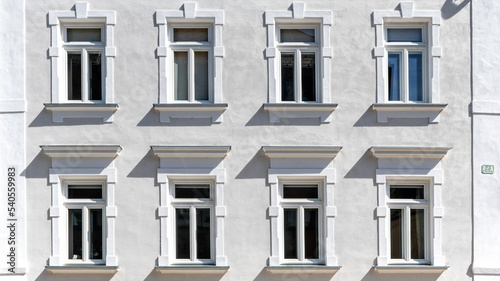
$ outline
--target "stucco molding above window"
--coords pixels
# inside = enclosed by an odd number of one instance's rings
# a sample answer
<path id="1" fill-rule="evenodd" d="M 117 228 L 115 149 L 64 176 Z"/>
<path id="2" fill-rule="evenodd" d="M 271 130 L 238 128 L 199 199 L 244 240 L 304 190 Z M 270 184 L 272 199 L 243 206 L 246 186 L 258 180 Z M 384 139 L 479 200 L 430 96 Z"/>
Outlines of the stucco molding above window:
<path id="1" fill-rule="evenodd" d="M 114 27 L 116 23 L 116 12 L 108 10 L 90 10 L 88 2 L 77 2 L 71 10 L 63 11 L 49 11 L 48 16 L 48 24 L 51 30 L 51 42 L 48 51 L 51 62 L 51 102 L 45 104 L 46 109 L 52 112 L 52 118 L 55 123 L 63 122 L 67 118 L 95 118 L 102 119 L 104 124 L 113 122 L 113 115 L 118 109 L 118 105 L 114 103 L 114 61 L 117 51 L 114 45 Z M 68 78 L 68 56 L 70 52 L 82 53 L 82 62 L 87 61 L 86 53 L 99 54 L 100 62 L 99 69 L 92 75 L 100 75 L 100 86 L 95 86 L 98 91 L 98 97 L 91 98 L 87 88 L 91 87 L 89 75 L 87 72 L 82 72 L 82 76 L 73 78 L 82 82 L 81 99 L 69 97 Z M 75 30 L 88 28 L 101 30 L 100 40 L 97 45 L 93 42 L 81 43 L 80 39 L 68 43 L 67 36 L 68 27 Z M 82 70 L 90 71 L 86 65 Z M 84 77 L 87 80 L 81 81 Z"/>
<path id="2" fill-rule="evenodd" d="M 331 103 L 331 62 L 333 55 L 333 50 L 330 45 L 330 31 L 333 20 L 332 11 L 324 11 L 306 10 L 305 2 L 294 2 L 289 10 L 283 10 L 265 11 L 264 22 L 267 28 L 267 47 L 265 51 L 265 56 L 268 61 L 268 103 L 264 104 L 264 110 L 269 111 L 269 119 L 271 123 L 279 123 L 281 118 L 319 118 L 322 124 L 331 122 L 331 114 L 337 108 L 337 103 Z M 283 88 L 282 60 L 285 56 L 293 57 L 294 78 L 289 78 L 295 81 L 289 85 L 292 89 L 284 99 Z M 308 33 L 309 38 L 303 41 L 292 36 L 289 40 L 280 39 L 281 30 L 297 31 L 301 33 Z M 312 69 L 307 71 L 311 77 L 303 80 L 302 72 L 306 70 L 300 62 L 307 60 L 314 62 Z M 303 88 L 307 80 L 307 88 Z"/>
<path id="3" fill-rule="evenodd" d="M 209 118 L 215 124 L 223 122 L 223 114 L 227 109 L 228 105 L 223 102 L 222 77 L 222 60 L 224 56 L 224 48 L 222 42 L 222 27 L 224 23 L 224 10 L 197 10 L 197 3 L 183 3 L 181 10 L 157 10 L 155 16 L 155 23 L 158 27 L 158 46 L 156 52 L 159 63 L 159 93 L 158 104 L 154 104 L 154 108 L 160 115 L 160 123 L 170 123 L 172 119 Z M 207 38 L 202 39 L 189 39 L 175 40 L 174 36 L 176 28 L 181 32 L 191 29 L 196 30 L 205 29 Z M 187 62 L 185 73 L 175 73 L 174 67 L 178 53 L 185 53 Z M 207 53 L 207 67 L 202 74 L 197 73 L 198 69 L 194 62 L 197 54 Z M 198 90 L 198 78 L 204 75 L 208 78 L 207 84 L 203 84 L 203 90 Z M 178 93 L 180 90 L 176 83 L 187 83 L 183 94 Z M 186 74 L 185 80 L 177 81 L 175 77 L 181 77 Z"/>
<path id="4" fill-rule="evenodd" d="M 373 53 L 376 60 L 376 70 L 377 86 L 376 103 L 371 107 L 377 114 L 377 123 L 387 123 L 389 119 L 413 118 L 428 119 L 430 123 L 438 123 L 440 114 L 447 104 L 440 103 L 439 90 L 439 60 L 442 55 L 442 51 L 439 45 L 439 27 L 441 23 L 441 12 L 437 10 L 416 10 L 412 1 L 404 1 L 399 4 L 399 10 L 381 10 L 373 11 L 373 23 L 376 34 L 376 41 Z M 388 63 L 389 55 L 388 51 L 398 57 L 399 66 L 405 75 L 400 76 L 401 79 L 397 98 L 390 96 L 389 91 L 394 85 L 389 85 Z M 416 96 L 410 97 L 407 88 L 410 83 L 405 71 L 408 67 L 408 54 L 418 54 L 420 62 L 414 57 L 415 63 L 420 63 L 422 70 L 420 79 L 412 77 L 420 90 Z M 397 39 L 392 41 L 388 39 L 388 29 L 395 30 L 400 29 L 421 29 L 421 37 L 417 43 Z M 392 79 L 392 84 L 396 83 L 396 79 Z"/>

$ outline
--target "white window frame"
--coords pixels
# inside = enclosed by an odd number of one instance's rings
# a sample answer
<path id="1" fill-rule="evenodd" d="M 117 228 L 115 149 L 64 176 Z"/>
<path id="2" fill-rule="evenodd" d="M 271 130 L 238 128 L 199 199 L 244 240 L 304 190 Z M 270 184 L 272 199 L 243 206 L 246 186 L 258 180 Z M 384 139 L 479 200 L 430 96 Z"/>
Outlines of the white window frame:
<path id="1" fill-rule="evenodd" d="M 51 205 L 48 213 L 52 223 L 52 248 L 47 268 L 52 273 L 85 272 L 115 273 L 118 269 L 118 258 L 116 254 L 115 223 L 117 212 L 115 201 L 116 171 L 114 167 L 114 159 L 122 149 L 120 145 L 41 145 L 42 151 L 52 159 L 52 167 L 49 171 L 49 182 L 51 186 Z M 67 198 L 67 183 L 100 183 L 103 187 L 103 225 L 105 236 L 103 240 L 103 254 L 104 260 L 103 264 L 92 266 L 92 261 L 77 263 L 68 259 L 68 242 L 67 204 L 71 204 Z M 92 200 L 75 200 L 75 203 L 93 203 Z M 86 264 L 88 267 L 80 267 Z"/>
<path id="2" fill-rule="evenodd" d="M 371 108 L 377 112 L 377 123 L 387 123 L 389 119 L 409 118 L 428 119 L 428 123 L 439 123 L 439 113 L 445 108 L 447 104 L 440 103 L 439 82 L 439 62 L 442 52 L 439 42 L 439 27 L 441 23 L 441 12 L 437 10 L 415 10 L 413 1 L 399 3 L 400 10 L 377 10 L 373 12 L 373 24 L 375 28 L 376 38 L 373 53 L 376 60 L 376 101 Z M 404 52 L 411 49 L 416 49 L 423 52 L 423 101 L 415 102 L 408 101 L 407 80 L 407 70 L 400 75 L 405 77 L 401 79 L 402 87 L 401 92 L 403 101 L 389 101 L 388 69 L 388 50 L 399 50 Z M 387 28 L 399 28 L 397 27 L 414 28 L 422 28 L 422 39 L 426 44 L 421 44 L 398 42 L 387 42 Z M 405 67 L 401 67 L 403 72 Z"/>
<path id="3" fill-rule="evenodd" d="M 390 256 L 391 250 L 391 243 L 389 243 L 389 264 L 430 264 L 429 255 L 430 250 L 429 243 L 431 237 L 429 227 L 429 207 L 430 203 L 429 196 L 429 181 L 391 181 L 387 183 L 387 204 L 389 211 L 389 221 L 390 219 L 390 209 L 398 209 L 403 210 L 404 218 L 402 219 L 403 229 L 403 255 L 404 255 L 403 259 L 394 259 Z M 410 210 L 414 209 L 423 209 L 425 214 L 424 229 L 424 235 L 425 242 L 424 247 L 425 259 L 411 259 L 410 252 L 410 227 L 409 222 Z M 390 187 L 393 185 L 418 186 L 423 186 L 424 190 L 424 199 L 391 199 L 389 195 L 390 193 Z M 389 228 L 387 233 L 390 233 L 390 223 Z"/>
<path id="4" fill-rule="evenodd" d="M 155 110 L 160 112 L 160 123 L 170 123 L 171 119 L 188 118 L 210 118 L 212 123 L 217 124 L 223 121 L 223 114 L 227 108 L 227 104 L 223 102 L 222 77 L 222 59 L 224 55 L 224 48 L 222 42 L 222 27 L 224 23 L 224 12 L 220 10 L 198 10 L 195 3 L 184 3 L 181 10 L 156 10 L 155 22 L 158 27 L 158 46 L 156 52 L 159 63 L 159 91 L 158 104 L 154 105 Z M 174 50 L 182 50 L 183 48 L 191 53 L 197 49 L 209 51 L 209 71 L 208 75 L 209 84 L 209 101 L 195 101 L 194 96 L 194 70 L 189 74 L 188 80 L 190 93 L 188 100 L 175 100 L 174 85 Z M 177 27 L 193 28 L 202 27 L 209 27 L 209 43 L 193 42 L 173 42 L 173 29 Z M 189 68 L 194 69 L 194 65 Z"/>
<path id="5" fill-rule="evenodd" d="M 213 76 L 213 67 L 214 59 L 212 42 L 213 42 L 213 24 L 179 24 L 173 23 L 168 26 L 168 40 L 167 44 L 170 46 L 168 47 L 169 55 L 167 55 L 168 61 L 170 77 L 174 78 L 174 53 L 179 51 L 184 52 L 188 52 L 188 100 L 175 100 L 174 82 L 169 84 L 167 96 L 172 98 L 171 103 L 213 103 L 213 86 L 214 82 L 212 78 Z M 195 100 L 195 82 L 194 53 L 197 52 L 208 52 L 208 100 Z M 174 42 L 174 28 L 207 28 L 208 32 L 208 41 L 206 42 L 189 41 L 185 42 Z"/>
<path id="6" fill-rule="evenodd" d="M 325 195 L 324 178 L 299 179 L 280 177 L 279 180 L 280 216 L 279 217 L 280 233 L 283 243 L 280 243 L 280 249 L 281 265 L 321 264 L 325 264 L 324 260 L 325 254 L 324 246 L 326 237 L 324 229 L 325 229 L 326 219 L 324 212 L 325 207 L 324 200 Z M 318 209 L 318 259 L 306 259 L 304 256 L 304 239 L 303 234 L 304 230 L 303 225 L 303 211 L 306 207 L 309 209 Z M 298 235 L 298 259 L 286 259 L 284 253 L 286 245 L 284 243 L 284 209 L 298 209 L 298 218 L 299 222 L 297 225 L 299 234 Z M 287 199 L 283 198 L 283 185 L 294 185 L 296 184 L 313 184 L 318 186 L 318 199 Z"/>
<path id="7" fill-rule="evenodd" d="M 276 27 L 276 34 L 277 54 L 279 77 L 280 83 L 277 83 L 278 89 L 278 96 L 277 98 L 278 102 L 287 103 L 318 103 L 320 96 L 321 88 L 319 76 L 321 72 L 321 64 L 319 59 L 321 42 L 320 37 L 319 24 L 290 25 L 282 24 L 278 24 Z M 315 57 L 315 101 L 302 101 L 302 91 L 301 54 L 304 53 L 314 53 Z M 281 54 L 284 53 L 293 53 L 295 58 L 294 65 L 294 101 L 282 101 Z M 281 29 L 314 29 L 315 33 L 315 42 L 286 42 L 280 43 L 281 39 Z"/>
<path id="8" fill-rule="evenodd" d="M 116 55 L 116 48 L 114 44 L 114 27 L 116 23 L 116 12 L 107 10 L 90 10 L 88 2 L 77 2 L 72 10 L 62 11 L 49 11 L 48 16 L 48 22 L 51 32 L 51 41 L 48 52 L 51 62 L 51 102 L 45 104 L 46 109 L 52 112 L 52 121 L 58 123 L 63 122 L 67 118 L 100 118 L 105 123 L 113 122 L 113 115 L 118 109 L 118 105 L 114 104 L 114 59 Z M 68 90 L 67 55 L 68 51 L 79 51 L 77 50 L 101 51 L 101 68 L 102 99 L 97 101 L 89 101 L 88 96 L 88 91 L 83 80 L 87 80 L 88 73 L 82 72 L 82 100 L 68 100 Z M 102 44 L 93 42 L 76 42 L 70 43 L 66 42 L 66 28 L 101 28 L 101 36 Z"/>
<path id="9" fill-rule="evenodd" d="M 160 158 L 160 167 L 156 178 L 160 188 L 160 202 L 158 210 L 158 215 L 160 219 L 160 253 L 156 269 L 161 272 L 196 273 L 225 271 L 229 269 L 227 258 L 224 251 L 224 225 L 226 214 L 226 208 L 224 202 L 225 169 L 222 162 L 230 150 L 230 146 L 151 146 L 153 153 Z M 175 250 L 176 245 L 175 232 L 175 207 L 176 203 L 173 197 L 176 184 L 189 183 L 210 183 L 212 187 L 212 203 L 213 224 L 211 229 L 213 246 L 211 254 L 214 257 L 210 260 L 196 260 L 192 261 L 182 260 L 177 260 Z M 195 272 L 192 266 L 200 266 Z M 184 158 L 188 161 L 179 161 Z M 175 164 L 180 162 L 180 166 Z M 189 163 L 196 163 L 195 165 Z"/>
<path id="10" fill-rule="evenodd" d="M 172 233 L 172 237 L 174 241 L 172 249 L 172 255 L 173 259 L 172 264 L 180 265 L 183 264 L 215 264 L 215 217 L 214 204 L 215 206 L 215 185 L 213 179 L 208 178 L 206 179 L 201 178 L 195 179 L 179 179 L 174 179 L 170 182 L 169 195 L 171 201 L 172 221 L 171 227 Z M 195 234 L 196 230 L 196 217 L 192 216 L 197 208 L 210 209 L 210 251 L 211 255 L 210 259 L 197 259 L 193 258 L 196 254 L 197 247 Z M 176 248 L 177 243 L 176 238 L 176 222 L 175 215 L 178 208 L 184 209 L 189 208 L 190 210 L 190 235 L 191 257 L 190 259 L 176 259 Z M 208 184 L 210 189 L 210 198 L 207 199 L 203 198 L 187 198 L 179 199 L 175 198 L 175 187 L 179 184 Z"/>
<path id="11" fill-rule="evenodd" d="M 443 242 L 442 237 L 442 225 L 444 210 L 441 197 L 443 181 L 443 174 L 440 161 L 451 148 L 447 147 L 414 147 L 392 146 L 375 146 L 370 149 L 374 157 L 378 159 L 378 168 L 376 172 L 377 198 L 378 204 L 376 210 L 378 229 L 378 255 L 375 270 L 382 272 L 408 272 L 413 271 L 426 272 L 441 272 L 447 269 L 442 249 Z M 389 185 L 398 183 L 426 185 L 427 204 L 428 212 L 426 216 L 428 220 L 426 260 L 391 260 L 390 255 L 390 208 L 395 200 L 389 200 Z"/>
<path id="12" fill-rule="evenodd" d="M 388 103 L 428 103 L 430 91 L 428 87 L 428 82 L 430 79 L 429 75 L 430 73 L 428 65 L 428 44 L 427 25 L 423 24 L 414 24 L 408 25 L 394 24 L 396 25 L 386 24 L 384 30 L 385 46 L 387 59 L 385 61 L 385 77 L 389 77 L 388 70 L 388 53 L 400 53 L 401 55 L 400 91 L 401 99 L 400 101 L 389 101 L 389 89 L 388 80 L 384 82 L 387 83 L 386 90 L 386 98 Z M 422 101 L 409 101 L 409 74 L 408 57 L 409 53 L 422 53 Z M 406 29 L 404 28 L 420 29 L 422 33 L 422 42 L 387 42 L 387 35 L 388 29 Z"/>
<path id="13" fill-rule="evenodd" d="M 65 89 L 66 93 L 62 100 L 65 103 L 104 103 L 105 93 L 105 80 L 106 60 L 104 59 L 105 45 L 105 38 L 106 34 L 104 30 L 104 26 L 101 24 L 90 24 L 80 25 L 64 24 L 61 28 L 63 40 L 62 47 L 65 53 L 61 60 L 66 67 L 64 69 L 65 77 L 67 78 L 69 74 L 68 63 L 68 55 L 71 53 L 80 53 L 81 59 L 81 82 L 82 86 L 81 93 L 81 100 L 70 100 L 69 97 L 68 79 L 63 79 L 64 81 L 64 85 L 63 89 Z M 90 100 L 90 95 L 89 84 L 90 80 L 89 76 L 88 57 L 89 53 L 100 53 L 101 57 L 101 100 Z M 101 42 L 67 42 L 67 29 L 96 29 L 101 29 Z"/>
<path id="14" fill-rule="evenodd" d="M 330 32 L 333 21 L 332 11 L 323 11 L 306 10 L 304 2 L 293 2 L 291 10 L 266 11 L 264 17 L 264 23 L 267 28 L 267 46 L 265 52 L 265 56 L 268 62 L 268 103 L 264 103 L 264 110 L 269 111 L 269 123 L 280 123 L 282 118 L 319 118 L 321 123 L 331 123 L 331 113 L 336 109 L 337 104 L 331 102 L 331 85 L 332 81 L 331 62 L 333 55 L 333 50 L 330 45 Z M 296 53 L 303 51 L 315 52 L 315 62 L 316 102 L 302 102 L 300 82 L 300 71 L 296 71 L 295 78 L 295 101 L 281 101 L 281 52 L 290 50 Z M 311 28 L 315 28 L 315 44 L 298 42 L 280 43 L 280 28 Z M 300 68 L 296 54 L 295 69 Z"/>
<path id="15" fill-rule="evenodd" d="M 66 243 L 64 251 L 66 254 L 64 263 L 77 265 L 92 264 L 96 265 L 101 264 L 105 264 L 106 250 L 106 212 L 105 214 L 106 208 L 106 191 L 105 189 L 106 185 L 101 181 L 81 181 L 70 180 L 62 182 L 62 186 L 63 202 L 64 210 L 62 213 L 62 222 L 66 226 L 61 228 L 66 229 L 67 234 L 69 229 L 68 218 L 70 209 L 78 209 L 82 210 L 82 228 L 83 236 L 82 241 L 83 245 L 82 254 L 82 260 L 77 260 L 69 259 L 68 255 L 69 251 L 69 243 Z M 103 259 L 93 260 L 88 258 L 89 242 L 89 238 L 88 211 L 91 209 L 98 209 L 102 210 L 102 216 L 103 227 L 102 231 L 103 251 Z M 69 199 L 68 196 L 69 185 L 101 185 L 103 198 L 101 199 Z M 68 241 L 70 237 L 66 236 L 66 241 Z"/>

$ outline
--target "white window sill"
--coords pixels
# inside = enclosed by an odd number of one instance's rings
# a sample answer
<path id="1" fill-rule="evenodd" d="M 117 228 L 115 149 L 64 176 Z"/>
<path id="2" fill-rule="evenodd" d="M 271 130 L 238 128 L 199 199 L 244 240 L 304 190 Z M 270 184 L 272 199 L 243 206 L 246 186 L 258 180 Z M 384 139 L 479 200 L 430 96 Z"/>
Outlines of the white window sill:
<path id="1" fill-rule="evenodd" d="M 264 110 L 269 111 L 269 123 L 279 123 L 282 118 L 318 118 L 321 123 L 331 123 L 331 115 L 333 111 L 337 108 L 338 104 L 334 103 L 267 103 L 263 105 Z"/>
<path id="2" fill-rule="evenodd" d="M 47 110 L 52 112 L 52 121 L 55 123 L 59 123 L 63 122 L 65 118 L 93 118 L 102 119 L 104 123 L 113 123 L 113 114 L 118 110 L 119 106 L 116 104 L 97 104 L 75 103 L 63 103 L 59 104 L 45 103 L 45 107 Z"/>
<path id="3" fill-rule="evenodd" d="M 266 270 L 272 273 L 295 273 L 299 274 L 304 273 L 329 273 L 334 274 L 341 269 L 341 266 L 336 266 L 314 265 L 282 265 L 280 266 L 268 266 L 267 265 Z"/>
<path id="4" fill-rule="evenodd" d="M 208 118 L 212 120 L 212 123 L 217 124 L 222 122 L 222 114 L 227 110 L 228 106 L 226 103 L 215 104 L 211 103 L 174 103 L 170 104 L 154 104 L 154 109 L 160 113 L 160 123 L 170 123 L 171 119 L 175 119 L 179 118 L 183 119 L 202 118 Z"/>
<path id="5" fill-rule="evenodd" d="M 181 273 L 202 274 L 219 274 L 224 273 L 228 271 L 230 267 L 228 266 L 201 265 L 176 265 L 172 266 L 155 266 L 155 270 L 161 273 Z"/>
<path id="6" fill-rule="evenodd" d="M 442 266 L 422 265 L 389 265 L 385 266 L 374 266 L 374 270 L 377 272 L 382 273 L 430 273 L 434 274 L 439 273 L 439 274 L 443 272 L 449 268 L 449 266 Z"/>
<path id="7" fill-rule="evenodd" d="M 448 105 L 446 104 L 420 103 L 376 103 L 372 105 L 372 109 L 377 112 L 377 123 L 387 123 L 389 119 L 393 118 L 396 119 L 415 118 L 424 119 L 428 119 L 430 123 L 434 124 L 439 122 L 439 115 L 443 109 Z"/>
<path id="8" fill-rule="evenodd" d="M 112 274 L 116 273 L 120 268 L 117 266 L 92 265 L 69 265 L 67 266 L 46 266 L 46 270 L 52 273 L 59 274 L 91 274 L 89 273 L 96 274 Z"/>

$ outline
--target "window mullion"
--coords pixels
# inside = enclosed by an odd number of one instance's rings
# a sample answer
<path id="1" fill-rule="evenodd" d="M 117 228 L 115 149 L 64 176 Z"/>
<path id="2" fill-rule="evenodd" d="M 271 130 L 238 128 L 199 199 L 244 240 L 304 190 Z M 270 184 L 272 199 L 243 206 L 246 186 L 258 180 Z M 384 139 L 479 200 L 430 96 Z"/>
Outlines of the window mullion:
<path id="1" fill-rule="evenodd" d="M 406 206 L 404 210 L 404 252 L 405 260 L 408 261 L 411 259 L 411 220 L 410 216 L 411 212 L 409 206 Z"/>
<path id="2" fill-rule="evenodd" d="M 86 49 L 82 47 L 81 56 L 81 72 L 82 70 L 81 77 L 81 84 L 82 90 L 81 97 L 83 102 L 87 102 L 89 99 L 88 95 L 89 93 L 89 84 L 90 82 L 88 73 L 89 69 L 89 65 L 88 53 Z"/>
<path id="3" fill-rule="evenodd" d="M 409 68 L 408 59 L 408 53 L 409 53 L 407 48 L 404 48 L 403 53 L 403 68 L 402 66 L 403 74 L 402 84 L 403 92 L 403 96 L 402 98 L 404 102 L 408 102 L 409 100 L 409 71 L 408 66 Z"/>
<path id="4" fill-rule="evenodd" d="M 189 226 L 190 232 L 190 257 L 191 261 L 195 261 L 197 259 L 196 254 L 196 209 L 193 205 L 190 208 L 190 216 L 189 214 L 190 222 L 189 220 L 190 228 Z"/>
<path id="5" fill-rule="evenodd" d="M 304 222 L 304 207 L 300 206 L 298 212 L 299 210 L 298 219 L 298 233 L 299 231 L 298 240 L 298 255 L 299 261 L 303 261 L 305 258 L 305 234 L 304 227 L 305 229 Z"/>
<path id="6" fill-rule="evenodd" d="M 191 102 L 195 101 L 195 65 L 194 50 L 191 48 L 189 48 L 188 55 L 188 75 L 189 79 L 188 80 L 188 101 Z"/>
<path id="7" fill-rule="evenodd" d="M 89 225 L 89 210 L 87 206 L 83 206 L 82 209 L 82 225 L 83 223 L 82 232 L 82 261 L 86 262 L 87 261 L 89 260 L 89 251 L 90 239 L 90 235 L 89 230 L 90 232 Z"/>
<path id="8" fill-rule="evenodd" d="M 302 100 L 302 81 L 301 76 L 302 78 L 301 58 L 301 52 L 300 50 L 296 50 L 295 55 L 294 67 L 295 73 L 295 101 L 297 102 L 301 102 Z"/>

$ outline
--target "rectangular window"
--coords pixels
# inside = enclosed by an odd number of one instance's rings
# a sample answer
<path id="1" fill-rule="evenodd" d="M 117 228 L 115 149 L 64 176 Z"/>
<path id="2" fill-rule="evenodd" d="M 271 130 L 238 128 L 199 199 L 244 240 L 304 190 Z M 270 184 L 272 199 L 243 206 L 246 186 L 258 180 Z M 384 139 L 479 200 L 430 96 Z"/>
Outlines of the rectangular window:
<path id="1" fill-rule="evenodd" d="M 389 197 L 388 206 L 390 209 L 390 256 L 392 263 L 428 263 L 426 252 L 428 241 L 427 226 L 428 216 L 427 212 L 429 203 L 427 199 L 425 185 L 394 184 L 389 186 Z"/>
<path id="2" fill-rule="evenodd" d="M 285 26 L 278 28 L 278 50 L 280 51 L 281 69 L 280 68 L 281 81 L 280 85 L 281 89 L 281 102 L 317 102 L 318 83 L 317 55 L 319 48 L 315 28 L 290 28 Z"/>
<path id="3" fill-rule="evenodd" d="M 101 28 L 66 28 L 66 39 L 63 46 L 67 53 L 67 66 L 66 70 L 67 76 L 67 100 L 73 102 L 78 101 L 95 103 L 103 101 L 103 68 L 102 55 L 104 51 L 104 44 L 102 41 Z"/>
<path id="4" fill-rule="evenodd" d="M 321 197 L 319 193 L 319 184 L 282 184 L 282 199 L 281 204 L 283 208 L 283 240 L 282 244 L 285 262 L 296 263 L 309 262 L 320 263 L 320 223 Z"/>
<path id="5" fill-rule="evenodd" d="M 211 85 L 210 77 L 211 73 L 210 68 L 212 63 L 210 57 L 211 55 L 212 43 L 210 39 L 210 28 L 205 28 L 172 27 L 171 30 L 171 43 L 170 48 L 173 53 L 173 101 L 196 102 L 207 102 L 211 100 Z"/>
<path id="6" fill-rule="evenodd" d="M 417 102 L 426 102 L 426 98 L 424 88 L 426 82 L 424 78 L 425 76 L 425 59 L 427 51 L 426 43 L 424 40 L 424 28 L 386 28 L 386 49 L 388 53 L 387 60 L 387 67 L 388 101 Z"/>
<path id="7" fill-rule="evenodd" d="M 91 264 L 104 263 L 104 223 L 104 211 L 105 205 L 102 184 L 66 184 L 66 197 L 64 205 L 67 209 L 68 259 L 70 263 L 87 263 Z"/>
<path id="8" fill-rule="evenodd" d="M 175 246 L 176 252 L 175 257 L 178 263 L 213 263 L 213 252 L 212 248 L 213 242 L 213 227 L 212 223 L 213 217 L 212 211 L 214 202 L 212 199 L 211 184 L 202 183 L 198 184 L 179 184 L 173 185 L 173 196 L 172 205 L 175 211 L 174 230 L 175 228 Z"/>

